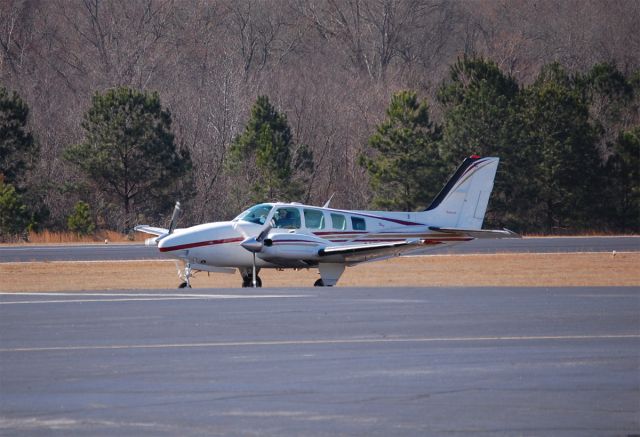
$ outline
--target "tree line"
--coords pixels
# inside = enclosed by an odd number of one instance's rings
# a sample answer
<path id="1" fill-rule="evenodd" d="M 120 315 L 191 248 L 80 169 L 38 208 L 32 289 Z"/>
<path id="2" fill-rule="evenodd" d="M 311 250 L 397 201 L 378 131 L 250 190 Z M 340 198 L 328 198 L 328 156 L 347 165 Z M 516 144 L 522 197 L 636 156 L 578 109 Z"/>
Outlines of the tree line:
<path id="1" fill-rule="evenodd" d="M 493 226 L 505 226 L 524 232 L 564 233 L 579 232 L 637 232 L 640 228 L 640 132 L 639 113 L 640 71 L 627 77 L 610 64 L 598 64 L 584 74 L 571 74 L 558 63 L 545 65 L 531 85 L 523 86 L 502 71 L 490 60 L 464 58 L 451 67 L 449 78 L 438 87 L 437 99 L 442 111 L 442 124 L 435 124 L 429 119 L 427 101 L 418 102 L 415 91 L 395 94 L 387 111 L 387 118 L 369 139 L 369 146 L 377 153 L 363 155 L 362 162 L 369 171 L 375 205 L 385 208 L 413 210 L 427 206 L 439 188 L 438 182 L 451 172 L 460 158 L 471 153 L 486 156 L 500 156 L 501 160 L 487 218 Z"/>
<path id="2" fill-rule="evenodd" d="M 405 90 L 393 94 L 384 118 L 368 138 L 368 146 L 357 159 L 369 178 L 370 207 L 409 211 L 425 208 L 461 159 L 468 155 L 501 156 L 502 162 L 490 206 L 488 222 L 526 232 L 562 233 L 592 231 L 637 232 L 640 224 L 640 127 L 638 123 L 640 74 L 626 76 L 611 64 L 598 64 L 584 74 L 572 74 L 556 63 L 545 66 L 531 85 L 522 86 L 490 60 L 463 57 L 451 67 L 448 78 L 439 85 L 436 98 L 442 112 L 442 122 L 434 122 L 426 99 L 420 100 L 415 91 Z M 127 231 L 137 222 L 159 219 L 169 211 L 174 199 L 194 199 L 193 162 L 188 150 L 177 147 L 171 128 L 171 114 L 161 106 L 159 94 L 122 87 L 95 94 L 81 124 L 85 136 L 82 142 L 66 146 L 62 156 L 82 174 L 80 183 L 64 188 L 85 199 L 77 202 L 66 220 L 68 230 L 91 233 L 97 225 Z M 295 142 L 286 114 L 276 109 L 267 96 L 258 96 L 243 131 L 232 140 L 220 172 L 234 182 L 224 201 L 232 214 L 252 202 L 272 200 L 311 201 L 312 170 L 317 160 L 308 146 Z M 0 212 L 2 232 L 6 236 L 47 225 L 47 211 L 37 199 L 42 187 L 31 184 L 27 171 L 38 157 L 38 147 L 27 127 L 28 108 L 19 96 L 1 87 L 0 96 L 2 164 L 0 186 Z"/>
<path id="3" fill-rule="evenodd" d="M 631 0 L 452 1 L 428 0 L 263 0 L 216 0 L 208 2 L 93 0 L 12 1 L 0 3 L 0 83 L 6 90 L 6 101 L 19 100 L 23 131 L 26 151 L 11 156 L 1 149 L 0 163 L 10 160 L 21 169 L 6 171 L 2 193 L 13 203 L 11 217 L 21 217 L 21 229 L 75 229 L 90 220 L 97 229 L 126 229 L 136 222 L 166 222 L 175 199 L 185 200 L 185 224 L 230 218 L 253 201 L 272 198 L 322 204 L 335 192 L 331 205 L 344 208 L 420 208 L 462 158 L 473 153 L 499 155 L 502 159 L 490 208 L 490 222 L 528 232 L 617 231 L 637 229 L 636 198 L 637 174 L 634 170 L 637 113 L 637 72 L 640 65 L 639 3 Z M 98 141 L 120 141 L 123 133 L 98 133 L 97 98 L 103 109 L 125 97 L 134 101 L 126 135 L 145 134 L 163 156 L 142 162 L 143 146 L 119 144 L 121 157 L 137 158 L 136 165 L 102 167 Z M 394 182 L 378 175 L 385 162 L 372 163 L 395 127 L 389 111 L 402 111 L 401 92 L 414 93 L 420 117 L 429 122 L 399 136 L 429 149 L 429 160 L 422 154 L 395 161 L 407 180 Z M 594 202 L 588 191 L 566 192 L 583 167 L 588 180 L 602 184 L 589 190 L 603 198 Z M 164 183 L 115 184 L 108 179 L 122 175 L 162 176 Z M 586 154 L 579 165 L 569 163 L 567 149 Z M 266 118 L 262 124 L 252 123 L 256 104 Z M 391 196 L 403 190 L 408 198 L 399 203 Z M 575 110 L 554 112 L 557 105 Z M 588 151 L 595 144 L 597 162 Z M 82 156 L 93 159 L 93 164 L 77 160 Z M 122 109 L 109 118 L 115 124 Z M 612 208 L 600 208 L 607 198 Z"/>

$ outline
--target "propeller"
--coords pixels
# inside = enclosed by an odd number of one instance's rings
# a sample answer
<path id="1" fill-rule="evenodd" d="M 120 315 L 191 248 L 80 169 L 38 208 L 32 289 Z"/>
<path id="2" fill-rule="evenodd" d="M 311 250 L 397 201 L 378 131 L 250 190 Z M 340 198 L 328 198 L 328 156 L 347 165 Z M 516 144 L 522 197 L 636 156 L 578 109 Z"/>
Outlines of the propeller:
<path id="1" fill-rule="evenodd" d="M 243 248 L 252 253 L 253 257 L 252 272 L 252 284 L 254 288 L 257 286 L 256 277 L 256 253 L 261 252 L 264 246 L 264 242 L 272 228 L 272 224 L 268 223 L 261 231 L 256 237 L 246 237 L 245 233 L 241 229 L 240 232 L 245 236 L 245 240 L 240 243 Z"/>
<path id="2" fill-rule="evenodd" d="M 173 233 L 176 227 L 181 211 L 181 206 L 179 201 L 177 201 L 174 207 L 174 211 L 173 211 L 169 228 L 167 233 L 164 233 L 153 239 L 153 243 L 157 244 L 163 239 Z"/>
<path id="3" fill-rule="evenodd" d="M 172 234 L 177 224 L 177 221 L 180 215 L 181 211 L 181 206 L 179 201 L 177 201 L 175 205 L 174 210 L 172 215 L 168 234 Z"/>

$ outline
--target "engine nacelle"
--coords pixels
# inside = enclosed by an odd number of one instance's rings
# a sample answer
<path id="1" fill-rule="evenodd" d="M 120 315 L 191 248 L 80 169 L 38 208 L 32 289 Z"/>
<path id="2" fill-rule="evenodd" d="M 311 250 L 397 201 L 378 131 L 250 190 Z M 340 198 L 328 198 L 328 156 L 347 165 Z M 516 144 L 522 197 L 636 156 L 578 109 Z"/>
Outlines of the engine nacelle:
<path id="1" fill-rule="evenodd" d="M 319 259 L 318 251 L 326 246 L 326 241 L 314 236 L 303 234 L 288 233 L 286 234 L 276 234 L 264 240 L 264 245 L 258 255 L 261 258 L 267 260 L 271 258 L 298 260 L 302 259 L 307 260 L 312 260 Z"/>

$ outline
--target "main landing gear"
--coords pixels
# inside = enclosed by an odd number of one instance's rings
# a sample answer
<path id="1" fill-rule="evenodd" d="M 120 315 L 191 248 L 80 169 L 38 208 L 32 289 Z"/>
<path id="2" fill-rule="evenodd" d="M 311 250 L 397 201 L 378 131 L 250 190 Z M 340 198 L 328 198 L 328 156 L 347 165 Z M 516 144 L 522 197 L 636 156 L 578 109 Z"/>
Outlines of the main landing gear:
<path id="1" fill-rule="evenodd" d="M 321 278 L 315 281 L 314 286 L 317 287 L 331 287 L 337 284 L 338 281 L 345 269 L 345 264 L 337 263 L 320 263 L 318 267 Z"/>

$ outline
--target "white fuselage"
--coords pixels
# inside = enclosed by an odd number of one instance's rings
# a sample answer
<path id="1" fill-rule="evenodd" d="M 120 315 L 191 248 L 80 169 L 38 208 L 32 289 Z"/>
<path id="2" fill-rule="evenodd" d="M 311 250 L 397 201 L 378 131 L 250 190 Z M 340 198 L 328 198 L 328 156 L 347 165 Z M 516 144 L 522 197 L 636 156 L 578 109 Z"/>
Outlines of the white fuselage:
<path id="1" fill-rule="evenodd" d="M 473 239 L 465 236 L 448 235 L 431 231 L 425 220 L 425 213 L 409 213 L 366 211 L 348 211 L 289 203 L 269 203 L 255 206 L 231 221 L 209 223 L 176 230 L 171 234 L 159 239 L 158 248 L 163 255 L 184 260 L 196 269 L 214 271 L 216 267 L 248 268 L 252 266 L 253 254 L 240 245 L 248 238 L 257 236 L 269 222 L 273 224 L 265 241 L 265 246 L 256 257 L 256 267 L 261 268 L 302 268 L 316 266 L 320 259 L 319 250 L 330 246 L 387 242 L 419 238 L 420 242 L 413 253 Z"/>
<path id="2" fill-rule="evenodd" d="M 137 225 L 136 230 L 157 236 L 147 240 L 149 244 L 157 245 L 162 254 L 182 260 L 186 264 L 180 275 L 185 281 L 179 287 L 189 287 L 192 271 L 226 272 L 231 273 L 238 269 L 243 279 L 243 286 L 261 286 L 261 281 L 257 274 L 260 268 L 317 268 L 320 276 L 314 286 L 335 286 L 347 266 L 398 256 L 421 253 L 426 250 L 459 243 L 479 238 L 519 238 L 517 234 L 507 230 L 483 230 L 482 226 L 499 161 L 496 157 L 483 158 L 475 155 L 465 159 L 425 211 L 416 212 L 349 211 L 291 203 L 266 203 L 255 205 L 230 221 L 210 223 L 183 229 L 174 229 L 181 205 L 177 202 L 168 230 L 146 225 Z"/>

